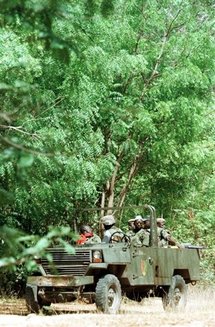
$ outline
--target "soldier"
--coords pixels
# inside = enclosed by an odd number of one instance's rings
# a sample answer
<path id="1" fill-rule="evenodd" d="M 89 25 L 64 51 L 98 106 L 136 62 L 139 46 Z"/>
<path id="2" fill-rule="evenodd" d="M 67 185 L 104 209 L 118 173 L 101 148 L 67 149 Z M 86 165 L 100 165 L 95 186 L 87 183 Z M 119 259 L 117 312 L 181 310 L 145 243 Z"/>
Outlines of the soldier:
<path id="1" fill-rule="evenodd" d="M 129 219 L 128 222 L 128 227 L 129 231 L 132 231 L 134 228 L 134 219 Z"/>
<path id="2" fill-rule="evenodd" d="M 165 229 L 165 219 L 163 218 L 157 218 L 158 234 L 158 246 L 162 247 L 175 246 L 179 248 L 183 248 L 183 247 L 178 241 L 174 239 L 169 231 Z"/>
<path id="3" fill-rule="evenodd" d="M 130 238 L 135 235 L 134 228 L 135 228 L 134 223 L 134 219 L 130 219 L 129 221 L 128 219 L 128 232 L 127 230 L 126 235 Z"/>
<path id="4" fill-rule="evenodd" d="M 134 219 L 134 232 L 135 234 L 140 231 L 143 227 L 144 220 L 141 215 L 137 215 Z"/>
<path id="5" fill-rule="evenodd" d="M 131 242 L 135 247 L 148 246 L 149 246 L 150 234 L 148 231 L 149 230 L 146 230 L 142 228 L 143 229 L 141 229 L 131 238 Z"/>
<path id="6" fill-rule="evenodd" d="M 134 227 L 133 234 L 134 235 L 130 236 L 132 244 L 137 247 L 145 246 L 149 246 L 149 238 L 150 234 L 147 228 L 146 230 L 145 227 L 145 226 L 148 228 L 148 225 L 145 225 L 148 219 L 147 218 L 143 218 L 139 215 L 135 217 L 134 222 Z"/>
<path id="7" fill-rule="evenodd" d="M 113 215 L 107 215 L 103 217 L 102 217 L 100 221 L 103 225 L 104 227 L 104 231 L 103 235 L 102 242 L 107 243 L 111 242 L 110 241 L 114 243 L 116 242 L 120 242 L 124 233 L 123 233 L 121 229 L 115 226 L 115 219 Z M 113 238 L 112 236 L 113 234 Z"/>
<path id="8" fill-rule="evenodd" d="M 132 228 L 125 234 L 131 238 L 134 236 L 135 236 L 136 233 L 143 228 L 143 221 L 144 223 L 142 216 L 139 215 L 134 218 L 135 219 L 130 219 L 128 222 L 128 224 L 132 224 Z"/>
<path id="9" fill-rule="evenodd" d="M 92 229 L 89 225 L 85 224 L 82 224 L 80 228 L 80 238 L 76 241 L 77 245 L 89 244 L 100 243 L 101 241 L 100 237 L 97 235 L 93 233 Z"/>
<path id="10" fill-rule="evenodd" d="M 168 244 L 168 240 L 170 236 L 170 235 L 169 231 L 165 230 L 165 219 L 163 218 L 157 218 L 157 228 L 158 242 L 158 246 L 161 247 L 168 247 L 169 243 Z"/>
<path id="11" fill-rule="evenodd" d="M 165 226 L 165 219 L 163 218 L 157 218 L 157 226 L 160 228 L 164 228 Z"/>
<path id="12" fill-rule="evenodd" d="M 146 230 L 150 233 L 150 217 L 146 216 L 148 217 L 143 218 L 143 228 Z"/>

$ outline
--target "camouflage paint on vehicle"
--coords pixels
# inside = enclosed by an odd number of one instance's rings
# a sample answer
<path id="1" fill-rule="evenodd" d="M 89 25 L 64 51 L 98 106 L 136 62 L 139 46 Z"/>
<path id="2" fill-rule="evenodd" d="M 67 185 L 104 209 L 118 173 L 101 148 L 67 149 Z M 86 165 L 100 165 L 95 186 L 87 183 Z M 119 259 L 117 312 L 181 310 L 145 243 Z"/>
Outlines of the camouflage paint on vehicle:
<path id="1" fill-rule="evenodd" d="M 119 311 L 120 306 L 121 292 L 130 298 L 138 300 L 150 294 L 163 298 L 164 308 L 178 308 L 180 302 L 186 305 L 186 285 L 190 283 L 193 284 L 200 279 L 199 265 L 200 261 L 199 247 L 183 248 L 162 248 L 158 247 L 157 227 L 156 220 L 155 211 L 152 206 L 146 206 L 151 212 L 150 219 L 151 223 L 150 232 L 150 243 L 149 247 L 144 246 L 138 247 L 133 246 L 131 242 L 107 244 L 103 243 L 89 244 L 75 247 L 75 254 L 70 254 L 61 248 L 49 248 L 48 251 L 52 256 L 53 259 L 52 264 L 45 259 L 41 258 L 38 264 L 40 271 L 40 276 L 29 276 L 27 281 L 26 292 L 26 298 L 27 304 L 31 311 L 38 312 L 43 305 L 67 300 L 71 301 L 78 298 L 88 298 L 89 302 L 95 302 L 99 310 L 108 313 L 115 313 Z"/>

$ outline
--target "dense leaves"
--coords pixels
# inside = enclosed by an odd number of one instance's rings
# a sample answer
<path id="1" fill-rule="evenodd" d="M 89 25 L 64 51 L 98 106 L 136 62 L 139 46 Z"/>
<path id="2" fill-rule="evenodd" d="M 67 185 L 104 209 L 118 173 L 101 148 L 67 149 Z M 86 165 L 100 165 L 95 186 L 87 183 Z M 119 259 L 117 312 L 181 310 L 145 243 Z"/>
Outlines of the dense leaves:
<path id="1" fill-rule="evenodd" d="M 4 1 L 0 2 L 0 42 L 0 90 L 1 105 L 0 118 L 0 145 L 1 149 L 0 162 L 1 223 L 34 234 L 45 235 L 49 225 L 61 226 L 68 225 L 73 228 L 83 220 L 90 220 L 95 226 L 102 211 L 83 211 L 89 207 L 142 205 L 147 202 L 156 206 L 158 213 L 166 216 L 170 225 L 176 227 L 179 220 L 181 228 L 176 230 L 180 239 L 204 243 L 211 246 L 212 229 L 215 223 L 214 216 L 214 101 L 213 97 L 215 44 L 214 39 L 214 4 L 209 1 L 151 1 L 127 0 L 109 1 L 103 0 L 65 1 Z M 123 228 L 130 216 L 140 212 L 137 208 L 125 211 L 119 209 L 116 213 Z M 193 212 L 192 222 L 198 231 L 196 235 L 191 234 L 189 211 Z M 209 236 L 205 238 L 205 229 Z"/>

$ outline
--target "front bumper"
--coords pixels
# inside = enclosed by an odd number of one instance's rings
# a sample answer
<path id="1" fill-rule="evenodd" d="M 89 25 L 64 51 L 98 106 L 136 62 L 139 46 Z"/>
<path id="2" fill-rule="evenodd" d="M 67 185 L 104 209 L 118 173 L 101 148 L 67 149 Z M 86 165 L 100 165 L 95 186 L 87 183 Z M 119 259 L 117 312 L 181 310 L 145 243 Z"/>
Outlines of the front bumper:
<path id="1" fill-rule="evenodd" d="M 74 276 L 62 275 L 58 276 L 54 275 L 50 275 L 48 276 L 32 276 L 28 277 L 27 281 L 27 285 L 34 285 L 40 287 L 78 287 L 86 285 L 89 285 L 94 283 L 94 277 L 92 276 Z"/>

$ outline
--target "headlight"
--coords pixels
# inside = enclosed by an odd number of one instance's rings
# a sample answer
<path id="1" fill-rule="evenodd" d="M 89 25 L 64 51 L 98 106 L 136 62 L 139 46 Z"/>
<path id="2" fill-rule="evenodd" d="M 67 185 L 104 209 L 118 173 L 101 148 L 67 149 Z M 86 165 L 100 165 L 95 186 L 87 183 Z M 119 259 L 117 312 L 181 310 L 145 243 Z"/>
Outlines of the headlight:
<path id="1" fill-rule="evenodd" d="M 94 250 L 96 251 L 93 251 L 92 255 L 92 259 L 93 263 L 101 263 L 102 261 L 102 252 L 98 250 Z"/>
<path id="2" fill-rule="evenodd" d="M 37 264 L 41 264 L 42 262 L 41 258 L 37 256 L 34 256 L 34 259 Z"/>

